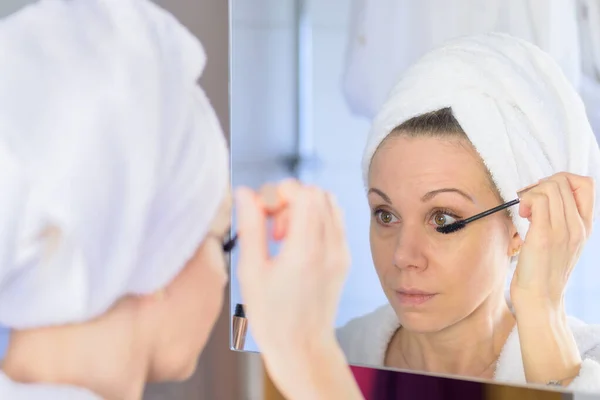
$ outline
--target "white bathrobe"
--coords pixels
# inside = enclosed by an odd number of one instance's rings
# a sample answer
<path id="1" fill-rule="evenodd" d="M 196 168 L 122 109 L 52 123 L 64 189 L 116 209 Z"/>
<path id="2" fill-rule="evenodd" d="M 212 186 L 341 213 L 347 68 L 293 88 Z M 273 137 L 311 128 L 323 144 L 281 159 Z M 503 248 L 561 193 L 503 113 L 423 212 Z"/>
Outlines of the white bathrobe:
<path id="1" fill-rule="evenodd" d="M 353 319 L 337 330 L 337 337 L 349 363 L 375 367 L 383 367 L 388 344 L 400 326 L 398 319 L 391 305 L 385 305 L 366 315 Z M 600 392 L 600 325 L 589 325 L 569 316 L 568 321 L 583 360 L 582 367 L 579 376 L 569 385 L 568 390 Z M 497 362 L 494 378 L 496 381 L 515 384 L 526 384 L 517 327 L 515 327 L 508 337 Z"/>

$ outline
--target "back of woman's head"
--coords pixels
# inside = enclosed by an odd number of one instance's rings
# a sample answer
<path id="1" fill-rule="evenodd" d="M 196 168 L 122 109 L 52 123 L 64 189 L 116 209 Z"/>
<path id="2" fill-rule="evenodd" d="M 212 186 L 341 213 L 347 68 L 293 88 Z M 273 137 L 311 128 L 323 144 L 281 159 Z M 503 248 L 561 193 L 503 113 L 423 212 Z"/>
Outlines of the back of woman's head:
<path id="1" fill-rule="evenodd" d="M 228 182 L 228 157 L 224 137 L 212 107 L 197 82 L 205 66 L 205 54 L 199 42 L 171 16 L 147 1 L 86 0 L 70 2 L 41 2 L 27 8 L 0 23 L 0 75 L 9 78 L 0 80 L 0 271 L 0 324 L 17 329 L 82 322 L 99 316 L 124 295 L 150 293 L 166 286 L 183 268 L 205 237 L 226 193 Z"/>

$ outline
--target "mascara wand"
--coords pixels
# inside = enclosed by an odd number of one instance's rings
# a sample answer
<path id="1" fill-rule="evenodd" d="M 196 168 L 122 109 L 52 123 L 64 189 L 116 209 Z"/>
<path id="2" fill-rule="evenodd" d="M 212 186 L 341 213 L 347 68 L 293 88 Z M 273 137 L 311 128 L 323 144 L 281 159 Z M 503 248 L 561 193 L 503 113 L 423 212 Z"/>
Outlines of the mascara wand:
<path id="1" fill-rule="evenodd" d="M 482 218 L 520 203 L 520 199 L 516 199 L 503 204 L 466 219 L 457 221 L 448 225 L 436 228 L 437 231 L 444 234 L 448 234 L 453 233 L 462 229 L 468 224 L 472 222 Z"/>

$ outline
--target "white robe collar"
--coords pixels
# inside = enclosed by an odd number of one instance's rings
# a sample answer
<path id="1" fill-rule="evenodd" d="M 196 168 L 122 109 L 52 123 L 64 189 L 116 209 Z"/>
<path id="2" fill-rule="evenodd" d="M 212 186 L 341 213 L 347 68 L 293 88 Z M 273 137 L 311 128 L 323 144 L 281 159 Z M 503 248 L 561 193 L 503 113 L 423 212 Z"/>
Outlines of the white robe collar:
<path id="1" fill-rule="evenodd" d="M 349 363 L 353 364 L 376 367 L 383 367 L 388 344 L 394 334 L 400 326 L 398 319 L 391 305 L 385 305 L 366 315 L 352 320 L 337 331 L 337 337 Z M 582 368 L 579 376 L 569 385 L 568 389 L 600 392 L 600 325 L 588 325 L 574 317 L 569 317 L 568 321 L 583 360 Z M 517 327 L 515 326 L 508 337 L 499 356 L 494 377 L 495 381 L 517 384 L 526 384 L 525 376 Z"/>

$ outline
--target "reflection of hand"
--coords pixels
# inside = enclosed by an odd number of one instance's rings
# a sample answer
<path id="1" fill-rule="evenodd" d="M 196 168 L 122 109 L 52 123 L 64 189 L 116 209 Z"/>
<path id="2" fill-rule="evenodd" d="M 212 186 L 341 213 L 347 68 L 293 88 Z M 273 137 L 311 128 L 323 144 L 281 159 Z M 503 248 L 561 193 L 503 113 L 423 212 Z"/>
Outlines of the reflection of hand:
<path id="1" fill-rule="evenodd" d="M 595 193 L 593 179 L 567 173 L 560 173 L 542 181 L 521 195 L 519 214 L 524 218 L 528 218 L 531 224 L 520 253 L 518 264 L 511 285 L 511 296 L 516 308 L 522 302 L 534 301 L 547 304 L 553 307 L 559 307 L 562 303 L 565 288 L 569 277 L 591 232 Z"/>
<path id="2" fill-rule="evenodd" d="M 521 200 L 519 214 L 530 221 L 530 228 L 525 238 L 511 285 L 511 295 L 518 327 L 526 380 L 531 383 L 545 383 L 557 381 L 565 385 L 578 375 L 581 364 L 580 354 L 566 319 L 563 297 L 568 279 L 580 255 L 585 243 L 591 234 L 595 193 L 593 179 L 567 173 L 560 173 L 546 179 L 520 195 Z"/>
<path id="3" fill-rule="evenodd" d="M 302 377 L 308 377 L 302 385 L 309 386 L 315 383 L 315 373 L 322 358 L 332 354 L 334 360 L 340 361 L 336 371 L 325 372 L 345 376 L 348 371 L 334 336 L 334 322 L 341 292 L 350 261 L 341 212 L 331 195 L 317 188 L 305 186 L 296 181 L 289 180 L 279 185 L 262 188 L 260 196 L 248 189 L 241 189 L 237 191 L 240 251 L 238 274 L 242 295 L 253 336 L 258 344 L 273 379 L 284 388 L 288 388 L 293 380 L 302 382 Z M 273 257 L 269 256 L 266 224 L 268 217 L 274 221 L 273 238 L 282 241 L 279 253 Z M 300 398 L 294 391 L 300 389 L 296 387 L 288 395 Z M 346 386 L 353 387 L 352 379 Z M 332 377 L 332 383 L 339 378 Z"/>

